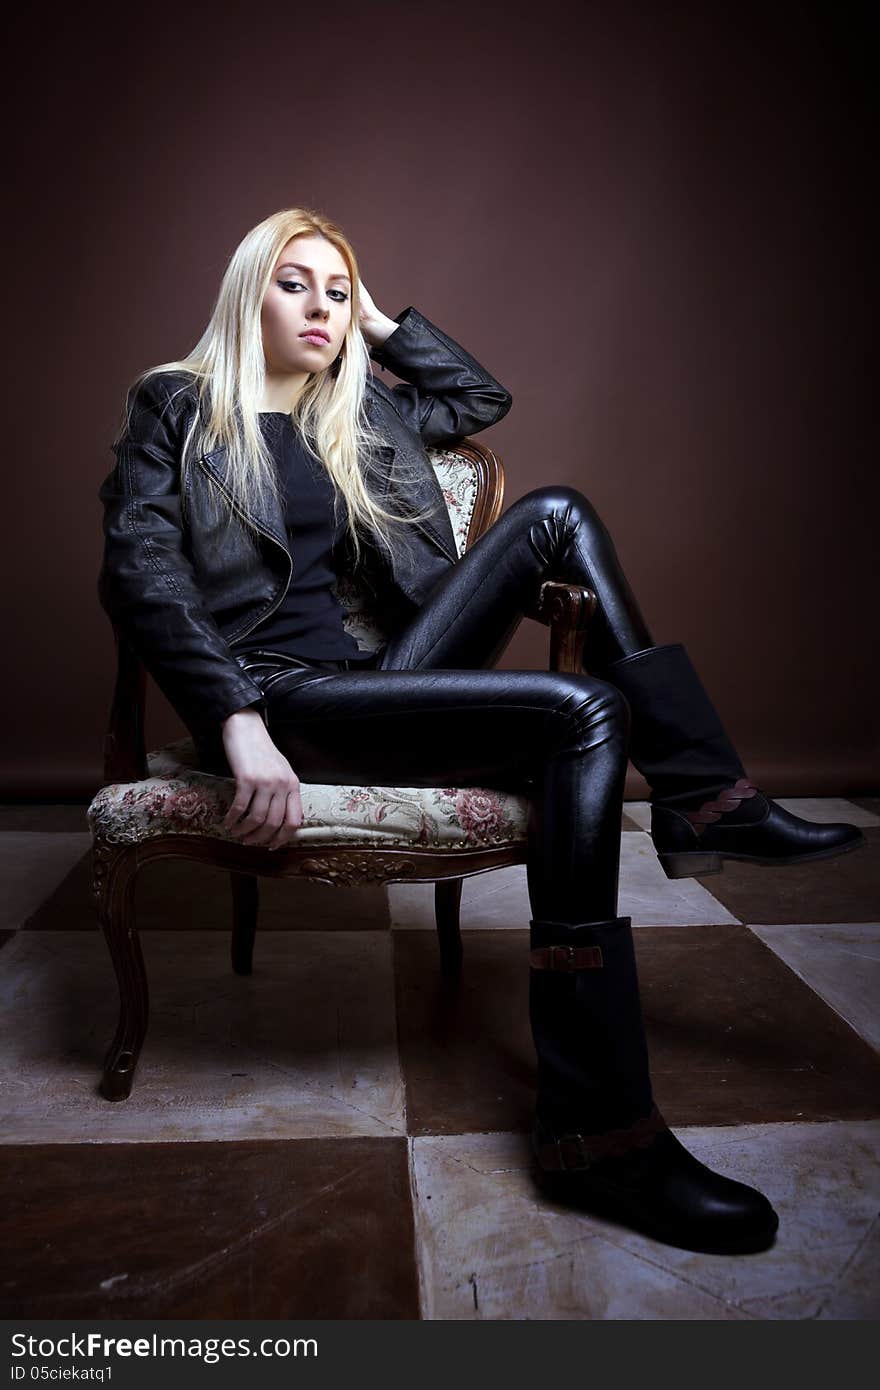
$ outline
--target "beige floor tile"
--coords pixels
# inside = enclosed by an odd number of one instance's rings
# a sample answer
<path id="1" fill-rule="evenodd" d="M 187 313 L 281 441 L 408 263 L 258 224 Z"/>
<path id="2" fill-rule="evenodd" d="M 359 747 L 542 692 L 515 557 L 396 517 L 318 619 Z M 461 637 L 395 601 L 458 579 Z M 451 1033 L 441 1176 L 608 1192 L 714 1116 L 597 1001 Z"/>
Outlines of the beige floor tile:
<path id="1" fill-rule="evenodd" d="M 577 1320 L 694 1318 L 736 1320 L 747 1316 L 700 1289 L 687 1286 L 650 1256 L 642 1258 L 606 1238 L 609 1226 L 549 1207 L 536 1193 L 528 1173 L 527 1142 L 524 1137 L 494 1133 L 414 1139 L 412 1149 L 423 1318 L 435 1320 Z"/>
<path id="2" fill-rule="evenodd" d="M 729 924 L 738 921 L 697 879 L 668 880 L 658 860 L 649 835 L 639 832 L 623 833 L 621 844 L 619 914 L 631 916 L 634 926 L 676 926 Z"/>
<path id="3" fill-rule="evenodd" d="M 738 920 L 695 879 L 668 880 L 659 863 L 649 836 L 642 832 L 623 832 L 621 839 L 619 914 L 632 916 L 633 925 L 705 925 L 733 923 Z M 461 916 L 462 929 L 527 928 L 531 916 L 525 864 L 509 866 L 464 880 Z M 435 929 L 433 884 L 397 885 L 388 885 L 392 927 Z"/>
<path id="4" fill-rule="evenodd" d="M 787 1317 L 812 1318 L 821 1300 L 840 1284 L 875 1219 L 880 1192 L 880 1121 L 845 1121 L 812 1125 L 788 1124 L 677 1130 L 690 1151 L 715 1170 L 757 1187 L 768 1196 L 780 1217 L 780 1229 L 773 1249 L 747 1258 L 707 1256 L 655 1246 L 663 1265 L 755 1317 L 777 1317 L 776 1306 L 781 1303 Z M 628 1249 L 644 1249 L 644 1238 L 630 1234 L 622 1237 Z"/>
<path id="5" fill-rule="evenodd" d="M 845 1307 L 876 1307 L 877 1284 L 868 1269 L 866 1241 L 875 1220 L 880 1179 L 880 1122 L 847 1122 L 819 1125 L 774 1125 L 677 1131 L 684 1142 L 703 1162 L 765 1191 L 780 1215 L 780 1234 L 772 1250 L 747 1257 L 701 1255 L 663 1245 L 596 1218 L 551 1205 L 536 1192 L 527 1173 L 526 1140 L 520 1136 L 489 1134 L 422 1138 L 412 1141 L 424 1317 L 443 1319 L 707 1319 L 846 1317 Z"/>
<path id="6" fill-rule="evenodd" d="M 627 816 L 645 831 L 649 831 L 651 818 L 650 803 L 646 801 L 626 801 L 624 805 L 624 811 Z"/>
<path id="7" fill-rule="evenodd" d="M 0 1132 L 4 1143 L 271 1138 L 404 1134 L 403 1092 L 396 1046 L 390 936 L 385 931 L 268 933 L 258 938 L 253 976 L 236 976 L 229 965 L 228 941 L 210 932 L 142 932 L 152 1003 L 151 1022 L 130 1099 L 109 1104 L 96 1092 L 102 1061 L 116 1024 L 117 990 L 105 944 L 98 932 L 22 932 L 4 948 L 0 1000 L 7 1026 L 0 1062 Z"/>
<path id="8" fill-rule="evenodd" d="M 461 930 L 528 926 L 530 914 L 527 890 L 525 865 L 516 864 L 503 867 L 464 879 L 462 892 L 461 915 Z M 387 889 L 392 928 L 435 930 L 436 926 L 434 902 L 434 884 L 390 884 Z"/>
<path id="9" fill-rule="evenodd" d="M 822 1303 L 818 1311 L 819 1319 L 852 1320 L 877 1320 L 880 1312 L 880 1219 L 877 1218 L 860 1246 L 851 1259 L 837 1285 Z"/>
<path id="10" fill-rule="evenodd" d="M 434 910 L 434 884 L 388 884 L 387 889 L 391 928 L 434 929 L 436 925 Z M 467 881 L 463 893 L 463 903 L 467 885 Z M 468 925 L 464 920 L 462 926 Z"/>
<path id="11" fill-rule="evenodd" d="M 829 823 L 844 822 L 864 827 L 880 825 L 880 817 L 851 801 L 841 798 L 775 798 L 778 804 L 792 813 L 807 820 L 818 823 Z"/>
<path id="12" fill-rule="evenodd" d="M 842 925 L 803 925 L 751 926 L 752 930 L 797 974 L 853 1027 L 871 1045 L 880 1049 L 880 924 L 860 924 Z"/>
<path id="13" fill-rule="evenodd" d="M 5 831 L 0 835 L 0 881 L 4 885 L 0 903 L 0 928 L 18 927 L 59 884 L 77 861 L 91 848 L 91 838 L 89 833 Z"/>

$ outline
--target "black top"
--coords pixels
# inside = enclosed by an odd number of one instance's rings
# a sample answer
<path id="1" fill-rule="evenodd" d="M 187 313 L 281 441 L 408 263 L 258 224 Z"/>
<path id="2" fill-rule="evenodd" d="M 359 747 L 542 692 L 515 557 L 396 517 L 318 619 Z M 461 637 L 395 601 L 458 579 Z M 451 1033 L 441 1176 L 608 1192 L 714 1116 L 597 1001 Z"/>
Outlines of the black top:
<path id="1" fill-rule="evenodd" d="M 281 651 L 306 659 L 372 658 L 370 652 L 362 652 L 343 626 L 344 611 L 330 589 L 335 577 L 330 554 L 345 528 L 344 504 L 338 522 L 334 517 L 332 481 L 321 463 L 308 453 L 290 415 L 279 412 L 261 412 L 259 422 L 277 467 L 282 495 L 286 503 L 287 544 L 293 558 L 293 572 L 288 590 L 278 607 L 252 631 L 232 644 L 236 652 L 266 649 Z"/>

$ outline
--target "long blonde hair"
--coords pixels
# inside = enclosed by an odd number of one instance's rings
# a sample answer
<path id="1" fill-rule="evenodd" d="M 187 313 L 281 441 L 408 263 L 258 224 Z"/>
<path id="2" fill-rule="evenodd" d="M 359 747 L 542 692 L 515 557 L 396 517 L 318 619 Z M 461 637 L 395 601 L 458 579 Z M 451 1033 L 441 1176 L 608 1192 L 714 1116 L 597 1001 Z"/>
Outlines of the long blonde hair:
<path id="1" fill-rule="evenodd" d="M 268 496 L 281 503 L 276 468 L 260 427 L 259 412 L 266 377 L 260 311 L 279 255 L 289 240 L 301 236 L 321 236 L 335 246 L 345 260 L 351 281 L 351 320 L 336 362 L 309 377 L 292 412 L 307 448 L 323 463 L 333 483 L 335 508 L 343 498 L 356 564 L 361 554 L 358 530 L 377 536 L 391 549 L 402 525 L 432 514 L 430 509 L 423 513 L 388 511 L 371 494 L 366 483 L 378 449 L 386 443 L 372 426 L 365 412 L 365 393 L 370 370 L 369 351 L 359 327 L 359 278 L 355 253 L 342 231 L 320 212 L 295 207 L 272 214 L 246 234 L 229 261 L 210 320 L 198 342 L 184 358 L 161 364 L 141 373 L 129 394 L 124 423 L 116 442 L 122 441 L 130 428 L 130 409 L 138 387 L 156 372 L 190 372 L 197 383 L 199 405 L 183 445 L 182 471 L 202 454 L 226 446 L 228 498 L 214 487 L 218 515 L 226 509 L 228 524 L 235 513 L 252 530 L 245 512 L 257 511 Z"/>

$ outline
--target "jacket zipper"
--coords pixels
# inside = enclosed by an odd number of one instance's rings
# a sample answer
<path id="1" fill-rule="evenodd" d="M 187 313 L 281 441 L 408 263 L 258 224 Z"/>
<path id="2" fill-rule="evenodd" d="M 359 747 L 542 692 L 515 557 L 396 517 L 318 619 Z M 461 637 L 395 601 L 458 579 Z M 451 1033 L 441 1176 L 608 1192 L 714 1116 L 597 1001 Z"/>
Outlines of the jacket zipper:
<path id="1" fill-rule="evenodd" d="M 288 577 L 277 599 L 247 627 L 226 639 L 230 644 L 248 635 L 280 606 L 289 588 L 293 572 L 293 561 L 292 552 L 278 538 L 274 533 L 269 531 L 240 507 L 226 488 L 205 465 L 203 455 L 198 460 L 209 480 L 216 485 L 226 499 L 233 511 L 265 537 L 276 544 L 284 553 L 288 561 Z"/>

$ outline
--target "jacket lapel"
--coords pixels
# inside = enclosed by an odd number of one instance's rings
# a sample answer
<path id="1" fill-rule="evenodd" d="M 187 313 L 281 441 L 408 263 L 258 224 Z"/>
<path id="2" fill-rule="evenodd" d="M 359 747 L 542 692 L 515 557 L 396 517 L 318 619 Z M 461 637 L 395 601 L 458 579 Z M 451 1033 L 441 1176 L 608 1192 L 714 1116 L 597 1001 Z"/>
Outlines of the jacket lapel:
<path id="1" fill-rule="evenodd" d="M 447 558 L 456 562 L 459 557 L 448 509 L 433 467 L 417 434 L 405 423 L 393 404 L 385 399 L 375 378 L 369 378 L 364 406 L 369 419 L 391 443 L 379 452 L 385 456 L 384 467 L 375 483 L 369 484 L 380 502 L 392 495 L 403 500 L 405 512 L 420 512 L 429 507 L 433 509 L 433 515 L 412 524 Z"/>
<path id="2" fill-rule="evenodd" d="M 266 497 L 259 512 L 247 509 L 237 504 L 237 508 L 253 526 L 269 536 L 290 553 L 287 542 L 286 521 L 280 506 L 272 497 Z M 199 458 L 200 465 L 214 481 L 228 500 L 231 494 L 227 479 L 227 450 L 223 445 Z"/>
<path id="3" fill-rule="evenodd" d="M 445 500 L 431 462 L 421 455 L 398 444 L 379 451 L 386 456 L 384 466 L 371 489 L 377 500 L 386 505 L 392 496 L 404 514 L 423 511 L 428 507 L 433 507 L 433 515 L 412 523 L 442 554 L 454 561 L 459 558 Z"/>

